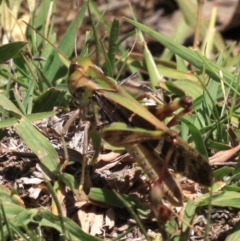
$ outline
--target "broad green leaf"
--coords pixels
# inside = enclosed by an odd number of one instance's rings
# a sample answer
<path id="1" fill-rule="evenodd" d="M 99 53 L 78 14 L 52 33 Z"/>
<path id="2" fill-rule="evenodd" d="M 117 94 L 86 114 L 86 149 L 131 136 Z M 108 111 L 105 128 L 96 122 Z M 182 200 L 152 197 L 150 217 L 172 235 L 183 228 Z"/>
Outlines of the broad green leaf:
<path id="1" fill-rule="evenodd" d="M 238 221 L 237 223 L 234 227 L 232 231 L 231 229 L 231 234 L 229 234 L 225 240 L 226 241 L 239 241 L 240 239 L 240 224 Z"/>
<path id="2" fill-rule="evenodd" d="M 79 184 L 77 183 L 75 178 L 71 175 L 67 173 L 63 173 L 58 176 L 59 181 L 60 181 L 70 188 L 70 189 L 72 192 L 77 194 L 78 192 Z"/>
<path id="3" fill-rule="evenodd" d="M 55 88 L 51 88 L 47 90 L 42 94 L 35 100 L 33 109 L 33 113 L 39 112 L 52 111 L 55 106 L 61 106 L 64 96 L 66 92 L 64 91 L 59 90 Z"/>
<path id="4" fill-rule="evenodd" d="M 0 185 L 0 201 L 3 205 L 3 203 L 15 204 L 21 206 L 23 206 L 23 202 L 18 195 L 17 195 L 13 193 L 11 193 L 11 192 L 6 186 L 2 185 Z"/>
<path id="5" fill-rule="evenodd" d="M 235 184 L 234 185 L 230 185 L 224 186 L 223 190 L 230 191 L 238 192 L 239 194 L 240 190 L 240 187 Z"/>
<path id="6" fill-rule="evenodd" d="M 23 115 L 17 108 L 6 96 L 2 95 L 0 95 L 0 106 L 1 106 L 6 110 L 14 114 L 15 115 L 19 116 L 18 117 Z"/>
<path id="7" fill-rule="evenodd" d="M 233 168 L 227 166 L 225 167 L 218 168 L 218 169 L 214 171 L 214 175 L 216 179 L 221 180 L 222 180 L 222 178 L 226 177 L 224 176 L 232 175 L 233 171 L 234 171 Z"/>
<path id="8" fill-rule="evenodd" d="M 175 86 L 176 86 L 182 90 L 185 94 L 187 96 L 191 96 L 194 100 L 196 99 L 203 94 L 203 90 L 201 86 L 197 83 L 192 81 L 186 80 L 178 80 L 173 82 Z"/>
<path id="9" fill-rule="evenodd" d="M 208 193 L 201 196 L 197 198 L 193 201 L 195 205 L 199 207 L 208 205 L 211 200 L 211 206 L 223 207 L 227 207 L 240 208 L 240 204 L 239 200 L 240 200 L 239 196 L 239 192 L 231 191 L 220 191 L 215 193 L 214 193 L 211 195 Z"/>
<path id="10" fill-rule="evenodd" d="M 1 46 L 0 47 L 0 64 L 3 63 L 12 58 L 22 50 L 23 48 L 27 43 L 25 42 L 14 42 Z"/>
<path id="11" fill-rule="evenodd" d="M 163 65 L 158 65 L 158 68 L 162 75 L 169 78 L 180 80 L 187 80 L 195 82 L 199 82 L 197 76 L 195 74 L 182 71 L 172 68 L 167 67 Z"/>
<path id="12" fill-rule="evenodd" d="M 240 208 L 240 196 L 239 192 L 231 191 L 224 191 L 221 193 L 222 194 L 215 197 L 213 195 L 211 202 L 213 206 L 223 207 L 227 207 Z"/>
<path id="13" fill-rule="evenodd" d="M 186 96 L 186 94 L 184 90 L 182 90 L 184 89 L 175 85 L 175 82 L 170 82 L 170 81 L 168 82 L 163 82 L 162 81 L 161 86 L 165 86 L 164 90 L 165 89 L 166 89 L 170 91 L 172 93 L 174 93 L 181 98 L 181 97 Z"/>
<path id="14" fill-rule="evenodd" d="M 95 201 L 104 203 L 112 206 L 121 208 L 125 207 L 125 204 L 120 200 L 119 199 L 113 191 L 107 189 L 101 188 L 92 188 L 90 189 L 89 198 Z M 122 195 L 125 201 L 129 206 L 133 208 L 137 208 L 143 212 L 146 211 L 146 207 L 139 201 L 136 199 L 132 198 L 127 195 Z"/>
<path id="15" fill-rule="evenodd" d="M 15 204 L 11 202 L 5 201 L 1 201 L 0 203 L 2 206 L 6 216 L 8 220 L 16 218 L 17 215 L 23 211 L 26 211 L 26 209 L 19 205 Z M 0 210 L 0 217 L 2 221 L 3 219 L 3 214 Z"/>
<path id="16" fill-rule="evenodd" d="M 26 117 L 22 116 L 17 124 L 13 125 L 17 133 L 25 144 L 36 154 L 40 161 L 49 171 L 54 173 L 48 173 L 47 174 L 51 176 L 53 175 L 51 174 L 57 174 L 59 170 L 60 166 L 60 161 L 58 156 L 55 150 L 48 140 L 37 130 L 36 129 Z"/>

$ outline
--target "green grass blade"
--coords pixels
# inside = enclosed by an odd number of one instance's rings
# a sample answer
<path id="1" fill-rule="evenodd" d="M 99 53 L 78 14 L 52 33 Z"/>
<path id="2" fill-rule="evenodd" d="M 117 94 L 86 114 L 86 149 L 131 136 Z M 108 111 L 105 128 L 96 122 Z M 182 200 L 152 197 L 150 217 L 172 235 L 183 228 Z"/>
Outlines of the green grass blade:
<path id="1" fill-rule="evenodd" d="M 112 67 L 110 68 L 113 70 L 115 66 L 115 58 L 117 51 L 117 43 L 119 32 L 119 21 L 115 19 L 114 19 L 111 27 L 109 39 L 108 57 L 110 63 Z M 113 76 L 108 75 L 108 73 L 105 74 L 108 76 L 113 77 Z"/>
<path id="2" fill-rule="evenodd" d="M 201 54 L 195 51 L 193 51 L 177 43 L 155 31 L 148 27 L 133 20 L 129 19 L 126 18 L 126 22 L 127 21 L 144 32 L 148 34 L 154 38 L 162 44 L 167 48 L 168 48 L 174 53 L 178 55 L 202 71 L 205 70 L 206 73 L 214 79 L 214 80 L 219 81 L 222 79 L 219 73 L 222 72 L 223 76 L 223 80 L 225 84 L 235 91 L 240 95 L 240 91 L 234 88 L 237 88 L 235 87 L 229 86 L 229 82 L 230 84 L 234 78 L 235 79 L 237 78 L 231 73 L 227 70 L 220 67 L 211 61 L 202 56 Z"/>
<path id="3" fill-rule="evenodd" d="M 37 113 L 28 115 L 26 116 L 30 122 L 32 122 L 46 118 L 48 118 L 56 114 L 56 112 L 40 112 L 42 113 Z M 11 127 L 12 126 L 18 122 L 18 119 L 14 117 L 10 118 L 9 118 L 5 120 L 0 121 L 0 129 L 3 128 Z"/>
<path id="4" fill-rule="evenodd" d="M 99 39 L 98 34 L 97 28 L 97 24 L 95 23 L 91 13 L 91 9 L 89 5 L 88 6 L 88 13 L 90 18 L 92 29 L 94 39 L 95 43 L 95 47 L 96 59 L 96 65 L 99 66 L 100 66 L 100 50 L 101 48 Z"/>
<path id="5" fill-rule="evenodd" d="M 58 47 L 60 51 L 64 53 L 66 57 L 70 57 L 74 49 L 75 45 L 75 37 L 76 29 L 80 27 L 83 21 L 87 8 L 88 1 L 81 8 L 78 14 L 78 17 L 73 21 L 72 21 L 61 42 Z M 64 67 L 60 58 L 59 57 L 59 53 L 54 49 L 53 48 L 51 56 L 47 59 L 47 61 L 44 66 L 43 72 L 48 80 L 54 81 L 64 76 L 67 72 L 67 68 Z"/>
<path id="6" fill-rule="evenodd" d="M 183 117 L 181 121 L 185 123 L 188 127 L 190 131 L 192 137 L 196 146 L 196 148 L 200 154 L 206 157 L 208 157 L 208 153 L 205 146 L 202 136 L 199 130 L 192 124 L 188 121 L 185 119 Z"/>
<path id="7" fill-rule="evenodd" d="M 22 116 L 19 120 L 19 123 L 15 124 L 14 127 L 17 133 L 20 137 L 26 144 L 38 157 L 40 161 L 51 173 L 46 173 L 52 177 L 52 173 L 58 173 L 58 171 L 60 167 L 60 161 L 56 151 L 55 150 L 48 140 L 38 131 L 33 127 L 31 123 L 26 117 Z"/>

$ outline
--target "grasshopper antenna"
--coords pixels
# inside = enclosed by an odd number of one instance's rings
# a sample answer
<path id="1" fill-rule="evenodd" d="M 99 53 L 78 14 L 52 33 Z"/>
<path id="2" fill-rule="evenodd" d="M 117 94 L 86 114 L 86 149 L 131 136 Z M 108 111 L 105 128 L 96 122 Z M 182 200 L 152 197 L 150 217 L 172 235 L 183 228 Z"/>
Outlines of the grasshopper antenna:
<path id="1" fill-rule="evenodd" d="M 75 44 L 74 51 L 75 59 L 78 55 L 77 50 L 77 41 L 78 37 L 76 36 L 78 36 L 77 32 L 78 34 L 78 29 L 79 15 L 77 15 L 76 19 L 75 34 Z M 74 7 L 78 9 L 80 9 L 80 5 L 79 1 L 75 1 Z"/>

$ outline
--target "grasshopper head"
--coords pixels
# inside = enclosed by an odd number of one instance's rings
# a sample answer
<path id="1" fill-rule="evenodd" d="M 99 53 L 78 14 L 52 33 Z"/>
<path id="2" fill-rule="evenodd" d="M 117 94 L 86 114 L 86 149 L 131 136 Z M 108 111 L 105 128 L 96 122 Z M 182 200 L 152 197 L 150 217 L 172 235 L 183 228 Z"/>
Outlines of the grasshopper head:
<path id="1" fill-rule="evenodd" d="M 87 102 L 87 98 L 89 98 L 98 91 L 105 91 L 105 90 L 113 92 L 117 91 L 119 85 L 113 79 L 106 77 L 101 69 L 92 63 L 90 59 L 82 57 L 72 60 L 71 65 L 70 63 L 68 82 L 68 87 L 70 92 L 77 101 L 82 101 L 83 97 Z"/>
<path id="2" fill-rule="evenodd" d="M 92 63 L 90 59 L 84 57 L 80 57 L 72 60 L 69 68 L 68 87 L 70 92 L 73 96 L 74 98 L 78 100 L 82 99 L 82 96 L 83 98 L 86 92 L 89 97 L 91 94 L 96 88 L 92 69 L 95 69 L 95 65 Z"/>
<path id="3" fill-rule="evenodd" d="M 76 92 L 84 92 L 84 90 L 87 86 L 89 81 L 89 79 L 87 75 L 87 71 L 90 64 L 91 66 L 91 61 L 85 58 L 81 57 L 72 60 L 69 68 L 68 87 L 71 94 L 74 96 L 78 93 Z"/>

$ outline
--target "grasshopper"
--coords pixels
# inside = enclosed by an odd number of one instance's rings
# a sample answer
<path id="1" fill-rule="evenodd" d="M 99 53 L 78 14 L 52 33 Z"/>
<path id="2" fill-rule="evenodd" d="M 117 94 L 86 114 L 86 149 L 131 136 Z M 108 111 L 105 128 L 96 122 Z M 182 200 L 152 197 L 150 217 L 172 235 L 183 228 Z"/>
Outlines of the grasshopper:
<path id="1" fill-rule="evenodd" d="M 213 175 L 212 170 L 207 160 L 180 138 L 175 132 L 171 130 L 153 114 L 148 110 L 129 94 L 114 80 L 104 75 L 104 73 L 87 58 L 79 57 L 71 62 L 69 70 L 68 86 L 70 92 L 76 100 L 81 100 L 81 106 L 86 106 L 90 98 L 97 103 L 105 114 L 111 124 L 101 129 L 101 134 L 104 140 L 115 146 L 119 146 L 123 147 L 129 152 L 142 168 L 154 184 L 160 180 L 164 185 L 164 189 L 167 193 L 168 199 L 173 205 L 182 206 L 182 196 L 178 186 L 166 167 L 164 168 L 167 164 L 175 171 L 180 173 L 204 186 L 210 186 L 212 183 Z"/>

